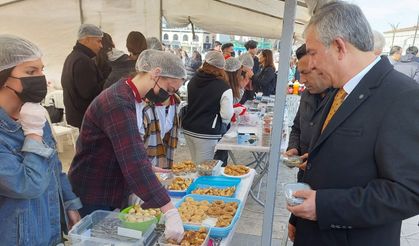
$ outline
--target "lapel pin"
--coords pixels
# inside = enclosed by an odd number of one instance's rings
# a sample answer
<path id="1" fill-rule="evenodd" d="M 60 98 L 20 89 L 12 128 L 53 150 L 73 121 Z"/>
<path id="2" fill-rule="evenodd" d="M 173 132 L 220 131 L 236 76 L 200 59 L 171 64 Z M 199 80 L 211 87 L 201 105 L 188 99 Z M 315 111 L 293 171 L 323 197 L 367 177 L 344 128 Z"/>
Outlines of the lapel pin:
<path id="1" fill-rule="evenodd" d="M 362 93 L 360 96 L 359 94 L 359 99 L 363 99 L 364 97 L 364 95 Z"/>

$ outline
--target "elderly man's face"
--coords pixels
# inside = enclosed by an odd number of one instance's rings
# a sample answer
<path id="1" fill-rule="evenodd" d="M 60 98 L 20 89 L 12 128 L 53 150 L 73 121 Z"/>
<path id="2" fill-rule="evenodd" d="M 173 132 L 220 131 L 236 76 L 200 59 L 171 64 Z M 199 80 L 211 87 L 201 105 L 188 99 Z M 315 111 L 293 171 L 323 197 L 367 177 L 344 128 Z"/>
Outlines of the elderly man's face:
<path id="1" fill-rule="evenodd" d="M 308 64 L 310 69 L 315 70 L 324 77 L 331 81 L 333 87 L 338 88 L 338 82 L 336 78 L 336 74 L 338 61 L 337 54 L 338 56 L 338 51 L 334 50 L 334 46 L 332 45 L 328 48 L 324 46 L 318 37 L 314 26 L 311 26 L 306 32 L 306 42 L 307 52 L 309 60 Z"/>
<path id="2" fill-rule="evenodd" d="M 302 83 L 305 85 L 307 90 L 312 94 L 319 94 L 323 92 L 328 88 L 331 87 L 331 83 L 318 73 L 318 71 L 310 69 L 309 64 L 309 56 L 305 54 L 298 62 L 298 70 L 300 73 L 300 83 Z"/>

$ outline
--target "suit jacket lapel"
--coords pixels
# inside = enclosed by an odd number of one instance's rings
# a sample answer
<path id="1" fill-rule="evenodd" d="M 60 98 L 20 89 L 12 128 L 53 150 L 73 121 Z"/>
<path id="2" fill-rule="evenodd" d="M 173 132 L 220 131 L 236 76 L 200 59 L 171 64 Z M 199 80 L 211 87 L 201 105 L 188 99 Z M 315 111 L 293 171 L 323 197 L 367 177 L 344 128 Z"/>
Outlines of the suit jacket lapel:
<path id="1" fill-rule="evenodd" d="M 372 93 L 370 89 L 377 87 L 381 83 L 382 79 L 387 73 L 391 71 L 392 67 L 387 59 L 381 59 L 361 80 L 354 90 L 349 94 L 345 100 L 322 133 L 321 132 L 321 128 L 326 117 L 329 111 L 334 98 L 336 93 L 335 91 L 328 101 L 324 111 L 323 112 L 321 124 L 318 124 L 317 135 L 318 133 L 318 138 L 314 139 L 314 144 L 312 150 L 313 151 L 321 145 L 349 116 L 363 103 L 365 102 Z"/>

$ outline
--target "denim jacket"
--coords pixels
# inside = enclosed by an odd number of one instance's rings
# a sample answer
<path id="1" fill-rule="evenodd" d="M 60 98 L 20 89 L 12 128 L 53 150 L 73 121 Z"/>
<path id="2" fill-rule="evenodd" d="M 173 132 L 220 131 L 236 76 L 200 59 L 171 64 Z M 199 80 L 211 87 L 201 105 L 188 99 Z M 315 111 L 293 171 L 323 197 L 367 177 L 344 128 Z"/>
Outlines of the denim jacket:
<path id="1" fill-rule="evenodd" d="M 55 149 L 55 144 L 49 124 L 44 126 L 43 144 L 25 137 L 20 124 L 9 117 L 4 110 L 0 108 L 0 228 L 1 236 L 0 245 L 55 245 L 61 242 L 60 213 L 60 199 L 66 210 L 81 208 L 81 202 L 72 191 L 66 174 L 62 172 L 62 167 Z"/>

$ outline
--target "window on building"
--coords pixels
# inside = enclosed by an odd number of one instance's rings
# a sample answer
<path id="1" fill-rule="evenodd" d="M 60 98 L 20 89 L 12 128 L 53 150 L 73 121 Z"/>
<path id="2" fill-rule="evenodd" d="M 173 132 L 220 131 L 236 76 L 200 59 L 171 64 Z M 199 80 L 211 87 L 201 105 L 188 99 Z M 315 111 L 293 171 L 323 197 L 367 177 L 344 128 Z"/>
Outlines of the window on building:
<path id="1" fill-rule="evenodd" d="M 208 43 L 209 43 L 209 36 L 206 36 L 205 42 Z"/>
<path id="2" fill-rule="evenodd" d="M 164 34 L 163 38 L 164 40 L 168 40 L 169 39 L 169 35 L 168 34 Z"/>
<path id="3" fill-rule="evenodd" d="M 178 41 L 179 38 L 177 34 L 174 34 L 173 36 L 173 40 L 176 41 Z"/>
<path id="4" fill-rule="evenodd" d="M 183 35 L 183 41 L 187 42 L 188 40 L 188 35 L 184 34 L 186 35 Z"/>
<path id="5" fill-rule="evenodd" d="M 199 40 L 199 38 L 196 34 L 194 37 L 194 41 L 198 42 Z"/>

